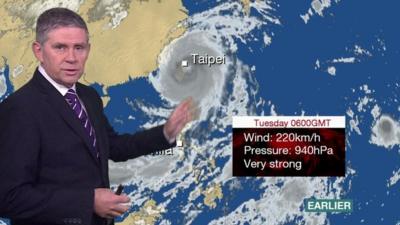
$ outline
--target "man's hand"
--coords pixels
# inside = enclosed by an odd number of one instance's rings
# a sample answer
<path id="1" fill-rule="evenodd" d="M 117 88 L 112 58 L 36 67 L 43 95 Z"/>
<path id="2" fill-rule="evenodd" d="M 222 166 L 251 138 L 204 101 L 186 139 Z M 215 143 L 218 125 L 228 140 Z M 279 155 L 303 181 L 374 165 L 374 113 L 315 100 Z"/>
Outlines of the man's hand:
<path id="1" fill-rule="evenodd" d="M 97 188 L 96 190 L 95 188 L 94 209 L 95 213 L 99 216 L 105 218 L 111 219 L 115 217 L 120 216 L 129 209 L 129 207 L 125 205 L 122 204 L 125 203 L 129 203 L 130 201 L 129 197 L 124 194 L 120 195 L 117 195 L 113 193 L 110 189 L 102 188 Z"/>
<path id="2" fill-rule="evenodd" d="M 164 126 L 164 133 L 168 141 L 175 140 L 176 137 L 181 131 L 187 123 L 193 120 L 197 117 L 198 111 L 198 110 L 195 106 L 193 99 L 190 96 L 189 98 L 180 103 L 175 109 L 170 116 L 168 120 Z"/>

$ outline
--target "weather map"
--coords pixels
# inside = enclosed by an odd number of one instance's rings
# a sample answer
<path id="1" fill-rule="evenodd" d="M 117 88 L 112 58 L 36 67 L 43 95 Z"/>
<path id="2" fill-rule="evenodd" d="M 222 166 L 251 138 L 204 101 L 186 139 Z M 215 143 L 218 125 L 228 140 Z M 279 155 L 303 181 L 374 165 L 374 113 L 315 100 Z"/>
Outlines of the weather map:
<path id="1" fill-rule="evenodd" d="M 230 0 L 97 0 L 47 0 L 37 1 L 5 0 L 0 3 L 0 102 L 29 80 L 37 64 L 31 52 L 31 44 L 34 39 L 34 22 L 39 14 L 49 8 L 59 6 L 69 8 L 79 13 L 87 21 L 90 33 L 91 53 L 81 82 L 96 89 L 102 98 L 105 112 L 111 124 L 120 133 L 132 132 L 163 124 L 175 106 L 188 97 L 193 97 L 199 107 L 198 119 L 190 123 L 178 137 L 179 145 L 169 150 L 119 163 L 110 162 L 110 176 L 112 189 L 122 183 L 133 204 L 129 212 L 116 219 L 116 225 L 172 224 L 400 224 L 398 211 L 400 196 L 400 105 L 399 101 L 400 77 L 399 61 L 400 55 L 400 33 L 397 27 L 399 3 L 394 1 L 373 2 L 369 1 L 323 0 L 296 1 Z M 236 116 L 345 116 L 345 176 L 287 177 L 235 177 L 232 173 L 232 119 Z M 304 206 L 309 199 L 352 199 L 353 207 L 352 212 L 308 212 Z M 0 224 L 9 224 L 8 219 L 2 219 Z"/>

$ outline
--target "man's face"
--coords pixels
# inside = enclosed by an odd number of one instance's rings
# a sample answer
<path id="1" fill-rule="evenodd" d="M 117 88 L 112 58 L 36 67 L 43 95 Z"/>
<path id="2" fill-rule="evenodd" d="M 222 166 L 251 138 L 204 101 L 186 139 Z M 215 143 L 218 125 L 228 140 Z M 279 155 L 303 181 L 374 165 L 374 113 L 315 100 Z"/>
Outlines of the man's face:
<path id="1" fill-rule="evenodd" d="M 32 47 L 35 55 L 47 73 L 54 81 L 67 87 L 70 87 L 77 82 L 83 73 L 85 64 L 90 50 L 90 46 L 86 32 L 84 29 L 76 27 L 60 27 L 50 31 L 47 35 L 47 40 L 42 44 L 34 42 Z"/>

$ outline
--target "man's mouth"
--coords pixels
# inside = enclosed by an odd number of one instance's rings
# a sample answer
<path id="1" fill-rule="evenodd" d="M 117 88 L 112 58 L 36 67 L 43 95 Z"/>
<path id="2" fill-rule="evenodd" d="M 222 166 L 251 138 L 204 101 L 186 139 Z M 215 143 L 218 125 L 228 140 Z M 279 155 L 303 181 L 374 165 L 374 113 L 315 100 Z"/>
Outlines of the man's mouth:
<path id="1" fill-rule="evenodd" d="M 77 73 L 78 71 L 78 69 L 61 69 L 67 74 L 69 74 L 73 75 Z"/>

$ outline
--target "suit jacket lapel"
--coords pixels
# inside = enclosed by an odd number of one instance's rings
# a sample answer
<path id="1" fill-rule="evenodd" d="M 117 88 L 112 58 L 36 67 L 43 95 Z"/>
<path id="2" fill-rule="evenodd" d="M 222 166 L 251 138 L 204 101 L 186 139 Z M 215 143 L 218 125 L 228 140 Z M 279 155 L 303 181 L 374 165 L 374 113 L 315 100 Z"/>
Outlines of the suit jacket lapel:
<path id="1" fill-rule="evenodd" d="M 91 148 L 90 140 L 88 136 L 85 132 L 84 128 L 79 120 L 71 108 L 60 93 L 42 76 L 38 70 L 36 70 L 32 81 L 38 84 L 44 94 L 46 99 L 53 108 L 53 109 L 59 113 L 59 114 L 70 128 L 81 138 L 82 138 L 88 150 L 95 160 L 97 163 L 98 161 Z"/>
<path id="2" fill-rule="evenodd" d="M 101 126 L 101 119 L 99 113 L 100 112 L 97 112 L 93 103 L 96 99 L 91 99 L 87 93 L 86 95 L 80 84 L 77 84 L 76 89 L 77 87 L 77 93 L 80 98 L 85 106 L 86 110 L 86 111 L 91 122 L 92 126 L 95 131 L 96 138 L 97 142 L 96 146 L 99 152 L 100 156 L 100 165 L 102 173 L 103 183 L 104 181 L 105 186 L 109 186 L 108 177 L 108 155 L 106 155 L 107 150 L 103 148 L 105 148 L 104 137 L 102 137 L 103 133 L 101 133 L 102 130 L 100 126 Z"/>
<path id="3" fill-rule="evenodd" d="M 77 89 L 77 93 L 79 97 L 82 101 L 84 105 L 90 121 L 95 132 L 97 143 L 97 147 L 99 151 L 100 157 L 100 159 L 105 159 L 109 158 L 103 155 L 104 152 L 102 148 L 103 148 L 102 139 L 100 132 L 101 130 L 99 126 L 100 126 L 100 122 L 98 117 L 98 113 L 95 113 L 95 109 L 92 101 L 95 99 L 90 99 L 87 94 L 86 95 L 78 83 L 76 87 Z"/>

